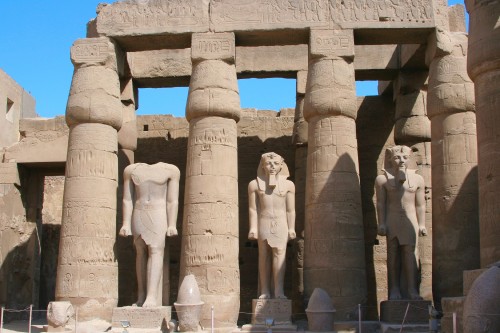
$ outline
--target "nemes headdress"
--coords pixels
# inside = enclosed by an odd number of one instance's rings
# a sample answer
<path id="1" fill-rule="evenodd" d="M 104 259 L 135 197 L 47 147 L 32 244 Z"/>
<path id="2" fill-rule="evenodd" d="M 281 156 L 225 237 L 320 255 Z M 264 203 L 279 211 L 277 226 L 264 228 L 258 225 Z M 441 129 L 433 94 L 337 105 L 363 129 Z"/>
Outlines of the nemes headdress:
<path id="1" fill-rule="evenodd" d="M 264 153 L 261 157 L 257 172 L 257 181 L 260 189 L 265 191 L 267 182 L 268 182 L 267 176 L 264 167 L 266 161 L 271 160 L 280 160 L 282 163 L 282 167 L 279 173 L 276 174 L 276 182 L 280 190 L 283 190 L 287 187 L 283 184 L 286 179 L 290 176 L 289 169 L 284 161 L 283 157 L 273 152 Z"/>

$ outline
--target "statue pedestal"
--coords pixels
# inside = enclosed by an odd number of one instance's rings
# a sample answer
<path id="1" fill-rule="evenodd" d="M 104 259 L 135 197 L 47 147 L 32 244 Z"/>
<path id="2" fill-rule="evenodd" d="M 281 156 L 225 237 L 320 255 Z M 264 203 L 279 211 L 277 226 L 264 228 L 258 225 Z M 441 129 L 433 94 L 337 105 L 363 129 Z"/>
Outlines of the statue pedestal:
<path id="1" fill-rule="evenodd" d="M 291 316 L 292 314 L 292 301 L 287 299 L 252 299 L 252 317 L 251 324 L 242 326 L 241 331 L 250 332 L 267 332 L 268 328 L 266 325 L 266 320 L 272 320 L 273 324 L 271 328 L 273 332 L 292 332 L 297 330 L 297 326 L 292 324 Z"/>
<path id="2" fill-rule="evenodd" d="M 428 307 L 432 304 L 431 301 L 423 300 L 389 300 L 381 302 L 380 308 L 380 321 L 384 323 L 401 324 L 405 320 L 405 323 L 411 324 L 422 323 L 428 323 L 429 317 L 429 312 Z M 405 314 L 408 307 L 408 311 L 405 318 Z"/>
<path id="3" fill-rule="evenodd" d="M 147 308 L 131 306 L 114 308 L 112 316 L 112 332 L 124 332 L 124 326 L 129 326 L 125 329 L 129 332 L 146 333 L 157 333 L 168 332 L 168 323 L 171 319 L 171 306 L 166 306 Z"/>

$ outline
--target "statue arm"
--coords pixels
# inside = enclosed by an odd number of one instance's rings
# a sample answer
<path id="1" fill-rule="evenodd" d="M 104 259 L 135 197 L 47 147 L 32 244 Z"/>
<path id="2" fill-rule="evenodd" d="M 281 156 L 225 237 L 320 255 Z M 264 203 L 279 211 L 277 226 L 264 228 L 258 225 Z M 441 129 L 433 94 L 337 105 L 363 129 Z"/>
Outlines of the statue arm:
<path id="1" fill-rule="evenodd" d="M 375 181 L 376 203 L 377 218 L 378 224 L 378 235 L 385 236 L 387 232 L 386 217 L 386 190 L 384 186 L 387 180 L 384 175 L 378 175 Z"/>
<path id="2" fill-rule="evenodd" d="M 176 226 L 178 211 L 179 181 L 180 183 L 180 172 L 178 168 L 172 165 L 171 171 L 172 174 L 168 182 L 167 187 L 167 196 L 166 200 L 167 214 L 167 236 L 176 236 L 178 233 Z"/>
<path id="3" fill-rule="evenodd" d="M 134 186 L 133 182 L 131 180 L 131 175 L 132 169 L 129 165 L 124 171 L 123 199 L 122 204 L 123 210 L 123 214 L 122 227 L 119 233 L 122 236 L 128 236 L 132 234 L 131 229 L 131 224 L 133 208 Z"/>
<path id="4" fill-rule="evenodd" d="M 289 187 L 286 196 L 286 212 L 288 228 L 288 239 L 296 239 L 295 224 L 296 215 L 295 208 L 295 186 L 292 181 L 287 181 Z"/>
<path id="5" fill-rule="evenodd" d="M 419 176 L 420 182 L 419 186 L 416 192 L 415 201 L 416 211 L 418 224 L 419 226 L 419 233 L 422 237 L 427 235 L 427 231 L 425 225 L 425 184 L 423 179 L 420 175 L 416 175 Z"/>
<path id="6" fill-rule="evenodd" d="M 248 238 L 252 240 L 258 240 L 258 222 L 257 201 L 257 196 L 256 194 L 258 189 L 257 186 L 257 182 L 254 180 L 249 183 L 248 188 L 249 210 L 249 231 Z"/>

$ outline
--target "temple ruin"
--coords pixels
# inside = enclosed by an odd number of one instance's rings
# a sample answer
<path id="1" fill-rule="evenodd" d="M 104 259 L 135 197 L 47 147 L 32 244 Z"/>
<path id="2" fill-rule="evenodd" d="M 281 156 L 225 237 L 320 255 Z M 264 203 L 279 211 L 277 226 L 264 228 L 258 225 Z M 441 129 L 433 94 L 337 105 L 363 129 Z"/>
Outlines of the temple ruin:
<path id="1" fill-rule="evenodd" d="M 178 223 L 179 237 L 166 241 L 163 274 L 163 306 L 173 305 L 183 276 L 195 275 L 204 304 L 201 317 L 202 327 L 210 327 L 212 305 L 215 310 L 215 330 L 228 333 L 251 321 L 252 299 L 257 298 L 257 243 L 248 240 L 248 188 L 263 152 L 275 152 L 286 159 L 296 190 L 296 239 L 288 243 L 285 293 L 292 303 L 292 321 L 305 320 L 305 306 L 316 287 L 328 292 L 336 309 L 335 322 L 348 323 L 362 319 L 368 332 L 381 317 L 380 302 L 388 300 L 386 240 L 377 235 L 374 183 L 384 166 L 385 149 L 399 144 L 413 148 L 413 166 L 425 180 L 426 224 L 429 235 L 419 240 L 420 268 L 420 295 L 445 314 L 441 321 L 442 332 L 450 332 L 453 311 L 464 321 L 463 304 L 475 278 L 500 259 L 500 199 L 497 173 L 500 165 L 499 118 L 500 64 L 499 1 L 465 0 L 470 17 L 470 34 L 466 31 L 464 6 L 448 6 L 445 0 L 390 1 L 380 0 L 258 0 L 128 0 L 98 5 L 96 18 L 87 23 L 87 36 L 74 42 L 70 54 L 74 69 L 65 118 L 37 119 L 27 111 L 21 118 L 17 100 L 23 89 L 8 90 L 6 119 L 15 126 L 1 132 L 0 173 L 0 237 L 1 241 L 0 303 L 9 308 L 24 308 L 31 304 L 42 310 L 53 300 L 72 302 L 81 321 L 99 319 L 111 322 L 114 308 L 129 305 L 137 298 L 132 240 L 117 238 L 122 216 L 122 174 L 127 164 L 170 162 L 181 170 Z M 296 108 L 277 111 L 241 109 L 237 79 L 272 77 L 296 79 Z M 189 86 L 185 119 L 168 115 L 136 116 L 141 88 L 157 88 Z M 355 97 L 355 81 L 379 81 L 378 96 Z M 0 71 L 0 87 L 9 80 Z"/>

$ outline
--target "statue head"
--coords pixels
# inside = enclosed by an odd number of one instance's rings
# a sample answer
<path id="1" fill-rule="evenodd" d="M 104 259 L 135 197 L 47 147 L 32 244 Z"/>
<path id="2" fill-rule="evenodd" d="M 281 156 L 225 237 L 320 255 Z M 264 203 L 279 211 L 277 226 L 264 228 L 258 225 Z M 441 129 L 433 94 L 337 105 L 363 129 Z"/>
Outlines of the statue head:
<path id="1" fill-rule="evenodd" d="M 386 150 L 386 155 L 385 166 L 386 172 L 390 170 L 390 173 L 394 175 L 395 178 L 399 180 L 403 184 L 407 177 L 406 174 L 409 166 L 412 153 L 412 149 L 410 147 L 402 145 L 398 145 L 393 147 Z"/>
<path id="2" fill-rule="evenodd" d="M 257 173 L 258 178 L 266 182 L 268 186 L 276 186 L 277 182 L 277 179 L 281 178 L 286 179 L 289 175 L 289 171 L 287 166 L 283 158 L 279 155 L 273 152 L 265 153 L 261 156 L 260 164 L 258 168 Z"/>

